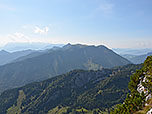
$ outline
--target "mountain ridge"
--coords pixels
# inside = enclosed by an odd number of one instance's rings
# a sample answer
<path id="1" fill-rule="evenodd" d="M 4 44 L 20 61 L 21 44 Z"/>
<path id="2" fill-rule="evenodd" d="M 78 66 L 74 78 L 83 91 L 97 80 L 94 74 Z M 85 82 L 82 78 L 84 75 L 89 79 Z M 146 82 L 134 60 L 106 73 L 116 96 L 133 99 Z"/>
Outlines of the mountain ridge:
<path id="1" fill-rule="evenodd" d="M 5 50 L 1 50 L 0 53 L 0 59 L 1 57 L 0 61 L 0 65 L 4 65 L 10 63 L 16 59 L 20 58 L 21 57 L 25 56 L 35 51 L 31 50 L 26 50 L 14 52 L 9 52 Z"/>
<path id="2" fill-rule="evenodd" d="M 2 66 L 0 66 L 0 91 L 3 91 L 10 88 L 22 86 L 28 83 L 30 83 L 34 81 L 40 81 L 48 78 L 51 77 L 62 74 L 69 71 L 76 69 L 80 69 L 91 70 L 91 69 L 96 70 L 104 68 L 108 68 L 122 65 L 131 64 L 128 60 L 123 58 L 115 53 L 104 46 L 98 46 L 100 47 L 94 46 L 83 46 L 71 45 L 71 47 L 66 49 L 64 47 L 60 49 L 47 51 L 47 52 L 41 55 L 32 58 L 28 58 L 24 60 L 12 63 Z"/>

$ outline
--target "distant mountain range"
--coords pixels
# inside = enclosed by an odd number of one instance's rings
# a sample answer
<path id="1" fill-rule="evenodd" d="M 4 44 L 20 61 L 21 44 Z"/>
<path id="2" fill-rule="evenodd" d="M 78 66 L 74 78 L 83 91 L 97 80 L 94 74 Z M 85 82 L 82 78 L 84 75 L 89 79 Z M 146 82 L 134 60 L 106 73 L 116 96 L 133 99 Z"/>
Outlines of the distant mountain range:
<path id="1" fill-rule="evenodd" d="M 0 67 L 0 93 L 5 90 L 8 89 L 16 87 L 22 86 L 31 82 L 45 80 L 43 79 L 48 79 L 49 77 L 53 77 L 57 75 L 62 74 L 75 69 L 81 69 L 92 70 L 90 69 L 96 70 L 104 68 L 110 68 L 116 66 L 121 66 L 129 64 L 131 64 L 131 62 L 115 53 L 111 50 L 102 45 L 98 46 L 91 46 L 83 45 L 79 44 L 75 45 L 68 44 L 62 48 L 55 48 L 41 52 L 35 52 L 28 55 L 15 60 L 14 62 L 1 66 Z"/>
<path id="2" fill-rule="evenodd" d="M 3 50 L 1 51 L 0 52 L 0 65 L 3 65 L 11 62 L 17 59 L 18 58 L 25 56 L 35 51 L 30 50 L 20 51 L 10 53 L 12 52 L 8 52 L 4 50 Z"/>
<path id="3" fill-rule="evenodd" d="M 101 113 L 107 114 L 113 106 L 119 103 L 122 103 L 125 98 L 128 92 L 128 83 L 130 79 L 130 75 L 134 73 L 137 69 L 141 68 L 141 65 L 126 65 L 128 66 L 119 67 L 111 69 L 104 69 L 95 71 L 91 70 L 87 71 L 83 70 L 75 70 L 70 72 L 41 82 L 37 82 L 26 85 L 26 86 L 15 89 L 4 91 L 0 96 L 0 114 L 56 114 L 83 114 L 85 111 L 85 114 L 103 114 Z M 98 47 L 93 48 L 103 48 L 107 50 L 105 47 L 102 46 Z M 67 51 L 73 51 L 73 48 L 71 49 Z M 74 48 L 78 48 L 76 45 Z M 22 75 L 22 79 L 24 78 Z M 80 47 L 83 48 L 83 46 Z M 65 47 L 68 48 L 70 47 Z"/>
<path id="4" fill-rule="evenodd" d="M 147 48 L 143 49 L 145 48 L 142 49 L 125 49 L 116 48 L 112 49 L 112 50 L 117 53 L 123 57 L 127 59 L 131 62 L 135 64 L 140 64 L 144 62 L 148 56 L 152 55 L 152 49 L 150 48 L 145 49 Z"/>
<path id="5" fill-rule="evenodd" d="M 113 48 L 112 50 L 117 53 L 121 55 L 132 55 L 137 56 L 146 54 L 150 52 L 152 52 L 152 48 L 147 48 L 139 49 L 141 48 L 137 49 L 133 49 L 129 48 L 131 49 L 124 48 L 126 49 L 120 48 Z"/>
<path id="6" fill-rule="evenodd" d="M 143 63 L 146 59 L 147 57 L 152 55 L 152 52 L 149 52 L 149 53 L 137 56 L 138 55 L 128 55 L 126 54 L 121 56 L 129 60 L 130 61 L 135 64 L 139 64 Z"/>
<path id="7" fill-rule="evenodd" d="M 9 52 L 13 52 L 27 50 L 41 50 L 50 49 L 57 46 L 57 47 L 61 47 L 65 45 L 63 44 L 57 44 L 43 43 L 7 43 L 9 44 L 4 45 L 6 46 L 0 47 L 0 50 L 5 50 Z"/>

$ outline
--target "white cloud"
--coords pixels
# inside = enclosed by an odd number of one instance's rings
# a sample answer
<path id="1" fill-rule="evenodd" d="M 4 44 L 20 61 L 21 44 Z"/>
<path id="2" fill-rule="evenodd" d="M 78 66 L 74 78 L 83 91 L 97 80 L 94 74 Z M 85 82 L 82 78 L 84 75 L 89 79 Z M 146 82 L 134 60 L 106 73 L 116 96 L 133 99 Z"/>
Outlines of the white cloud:
<path id="1" fill-rule="evenodd" d="M 8 35 L 7 36 L 7 40 L 8 38 L 10 42 L 30 42 L 29 39 L 30 38 L 22 33 L 20 33 L 16 32 L 16 33 Z"/>
<path id="2" fill-rule="evenodd" d="M 45 34 L 47 34 L 49 30 L 49 27 L 46 26 L 44 29 L 39 28 L 41 27 L 35 26 L 35 28 L 34 33 Z"/>
<path id="3" fill-rule="evenodd" d="M 28 43 L 35 42 L 51 42 L 51 40 L 49 37 L 48 39 L 46 35 L 45 39 L 43 36 L 43 38 L 40 36 L 35 36 L 33 33 L 33 29 L 34 31 L 34 33 L 47 35 L 48 31 L 49 31 L 49 27 L 47 26 L 43 29 L 39 28 L 38 26 L 28 25 L 23 25 L 25 26 L 21 26 L 21 28 L 20 32 L 16 32 L 11 34 L 9 34 L 2 36 L 0 34 L 0 47 L 8 43 L 16 42 L 20 43 L 19 42 L 23 43 L 27 43 L 28 41 Z M 27 34 L 29 35 L 26 35 Z"/>
<path id="4" fill-rule="evenodd" d="M 17 39 L 18 38 L 26 37 L 24 34 L 20 33 L 14 33 L 14 35 Z"/>
<path id="5" fill-rule="evenodd" d="M 35 37 L 31 36 L 33 35 L 26 36 L 28 35 L 18 32 L 15 33 L 2 36 L 0 36 L 0 47 L 1 47 L 7 44 L 8 43 L 30 43 L 35 42 L 48 43 L 52 43 L 52 40 L 49 38 Z M 46 30 L 47 32 L 47 27 Z"/>

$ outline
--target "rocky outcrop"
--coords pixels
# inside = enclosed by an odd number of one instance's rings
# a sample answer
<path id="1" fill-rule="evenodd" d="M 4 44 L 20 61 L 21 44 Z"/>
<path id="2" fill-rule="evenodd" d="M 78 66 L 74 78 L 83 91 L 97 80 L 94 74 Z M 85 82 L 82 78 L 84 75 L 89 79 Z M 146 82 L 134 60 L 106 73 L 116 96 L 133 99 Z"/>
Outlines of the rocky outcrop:
<path id="1" fill-rule="evenodd" d="M 146 113 L 147 114 L 152 114 L 152 108 Z"/>

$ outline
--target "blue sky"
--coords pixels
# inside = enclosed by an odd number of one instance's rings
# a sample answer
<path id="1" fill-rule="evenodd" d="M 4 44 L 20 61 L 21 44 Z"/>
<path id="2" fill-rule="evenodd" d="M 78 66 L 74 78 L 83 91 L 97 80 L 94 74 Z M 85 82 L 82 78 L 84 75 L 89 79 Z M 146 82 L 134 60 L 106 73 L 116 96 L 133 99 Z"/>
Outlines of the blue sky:
<path id="1" fill-rule="evenodd" d="M 34 42 L 65 43 L 72 43 L 93 44 L 98 45 L 102 44 L 107 46 L 111 48 L 152 48 L 152 0 L 0 0 L 0 45 L 3 45 L 9 42 Z"/>

